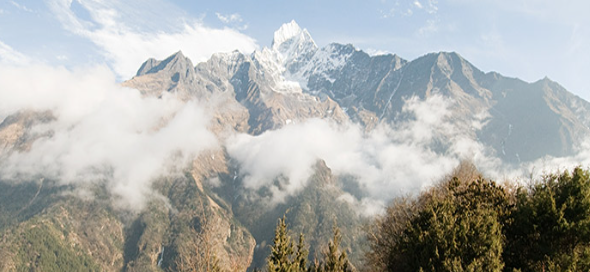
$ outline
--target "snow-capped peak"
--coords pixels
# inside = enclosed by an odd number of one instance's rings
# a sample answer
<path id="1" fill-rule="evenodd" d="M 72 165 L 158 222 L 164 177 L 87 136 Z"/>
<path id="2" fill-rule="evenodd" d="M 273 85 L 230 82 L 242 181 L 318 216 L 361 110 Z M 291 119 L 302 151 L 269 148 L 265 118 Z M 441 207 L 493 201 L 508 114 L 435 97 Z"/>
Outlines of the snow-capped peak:
<path id="1" fill-rule="evenodd" d="M 283 57 L 285 62 L 293 59 L 300 55 L 317 49 L 317 46 L 309 33 L 306 29 L 301 29 L 297 23 L 293 20 L 290 22 L 282 25 L 274 34 L 273 42 L 271 47 L 273 51 L 280 53 Z"/>
<path id="2" fill-rule="evenodd" d="M 274 49 L 278 48 L 281 44 L 290 39 L 297 36 L 302 34 L 303 31 L 295 21 L 296 20 L 292 20 L 291 22 L 283 24 L 278 30 L 274 32 L 274 35 L 272 44 L 272 48 Z"/>

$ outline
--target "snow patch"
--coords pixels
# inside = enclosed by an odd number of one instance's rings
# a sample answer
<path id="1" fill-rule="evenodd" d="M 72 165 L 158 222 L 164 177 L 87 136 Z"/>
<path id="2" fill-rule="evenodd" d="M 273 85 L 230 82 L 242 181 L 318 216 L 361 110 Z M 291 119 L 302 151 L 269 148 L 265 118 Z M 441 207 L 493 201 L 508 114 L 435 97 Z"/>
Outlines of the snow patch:
<path id="1" fill-rule="evenodd" d="M 315 75 L 323 78 L 333 84 L 336 80 L 330 76 L 331 72 L 342 69 L 346 64 L 349 58 L 352 56 L 353 52 L 341 53 L 337 45 L 331 44 L 321 49 L 316 51 L 310 60 L 303 65 L 300 69 L 295 72 L 291 72 L 287 71 L 285 75 L 286 78 L 293 81 L 299 82 L 303 89 L 308 89 L 307 84 L 311 75 Z"/>

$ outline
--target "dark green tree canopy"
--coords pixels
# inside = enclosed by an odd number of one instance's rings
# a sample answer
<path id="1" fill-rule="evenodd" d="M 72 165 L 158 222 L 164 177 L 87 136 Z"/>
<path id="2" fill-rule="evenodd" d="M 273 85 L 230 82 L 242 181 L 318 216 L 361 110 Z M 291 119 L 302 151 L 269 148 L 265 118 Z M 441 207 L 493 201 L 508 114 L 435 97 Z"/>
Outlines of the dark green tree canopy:
<path id="1" fill-rule="evenodd" d="M 510 190 L 482 177 L 468 165 L 462 164 L 450 177 L 415 198 L 402 198 L 395 200 L 388 208 L 385 215 L 376 219 L 367 232 L 371 250 L 365 255 L 373 271 L 590 271 L 590 175 L 588 170 L 576 168 L 571 172 L 566 171 L 556 174 L 547 175 L 527 188 L 516 186 L 517 190 Z"/>
<path id="2" fill-rule="evenodd" d="M 571 173 L 567 171 L 557 174 L 546 175 L 542 181 L 536 183 L 527 189 L 521 188 L 517 193 L 516 209 L 513 214 L 512 221 L 506 230 L 507 247 L 505 259 L 507 266 L 511 268 L 518 268 L 524 271 L 590 271 L 590 180 L 589 172 L 580 168 L 575 168 Z"/>

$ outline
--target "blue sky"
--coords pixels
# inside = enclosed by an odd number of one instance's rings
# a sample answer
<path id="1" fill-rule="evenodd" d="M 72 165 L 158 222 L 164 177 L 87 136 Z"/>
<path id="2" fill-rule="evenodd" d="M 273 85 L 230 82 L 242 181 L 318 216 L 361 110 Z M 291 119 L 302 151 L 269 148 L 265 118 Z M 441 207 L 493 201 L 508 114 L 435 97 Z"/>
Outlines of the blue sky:
<path id="1" fill-rule="evenodd" d="M 282 24 L 295 19 L 302 28 L 307 28 L 318 45 L 323 46 L 331 42 L 350 43 L 369 53 L 391 52 L 410 60 L 430 52 L 456 51 L 483 71 L 496 71 L 508 76 L 534 81 L 547 76 L 583 98 L 590 101 L 590 87 L 586 83 L 590 70 L 590 1 L 584 0 L 407 0 L 311 0 L 289 1 L 276 0 L 248 1 L 185 1 L 137 0 L 120 1 L 110 0 L 1 0 L 0 5 L 0 65 L 25 65 L 37 63 L 73 68 L 97 65 L 108 65 L 121 81 L 131 77 L 143 61 L 149 57 L 162 58 L 181 50 L 195 62 L 205 61 L 213 52 L 238 49 L 246 53 L 271 44 L 273 32 Z"/>

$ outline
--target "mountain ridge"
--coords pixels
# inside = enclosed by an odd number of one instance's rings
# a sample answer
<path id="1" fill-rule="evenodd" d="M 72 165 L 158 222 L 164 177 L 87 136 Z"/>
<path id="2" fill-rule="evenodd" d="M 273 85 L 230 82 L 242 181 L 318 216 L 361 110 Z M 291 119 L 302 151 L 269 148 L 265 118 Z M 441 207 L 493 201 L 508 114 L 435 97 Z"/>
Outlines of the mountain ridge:
<path id="1" fill-rule="evenodd" d="M 344 238 L 344 245 L 355 266 L 361 266 L 363 239 L 361 228 L 367 216 L 361 210 L 368 191 L 358 177 L 334 171 L 319 151 L 313 154 L 314 163 L 307 176 L 300 181 L 290 180 L 286 172 L 258 182 L 269 186 L 252 187 L 246 184 L 249 175 L 243 162 L 231 154 L 227 144 L 237 139 L 231 135 L 239 135 L 252 139 L 321 119 L 335 126 L 359 129 L 357 134 L 337 129 L 336 136 L 374 137 L 376 141 L 398 144 L 413 135 L 407 125 L 425 116 L 429 119 L 418 129 L 434 139 L 425 143 L 412 139 L 402 150 L 407 153 L 418 150 L 406 147 L 427 146 L 427 159 L 438 156 L 460 157 L 452 142 L 457 135 L 467 139 L 466 151 L 471 151 L 473 143 L 483 146 L 504 163 L 515 167 L 551 156 L 556 157 L 574 155 L 590 130 L 590 103 L 578 97 L 547 77 L 531 83 L 492 72 L 483 72 L 456 52 L 429 53 L 410 61 L 393 54 L 371 56 L 350 44 L 332 43 L 319 48 L 307 30 L 292 21 L 275 32 L 271 46 L 246 55 L 238 51 L 214 54 L 206 61 L 194 64 L 180 50 L 163 60 L 148 59 L 139 68 L 136 75 L 120 85 L 138 90 L 144 97 L 160 99 L 170 95 L 182 102 L 200 100 L 210 119 L 208 126 L 221 145 L 199 153 L 179 175 L 155 177 L 149 184 L 156 193 L 150 196 L 146 209 L 135 213 L 117 210 L 107 189 L 108 181 L 92 182 L 86 190 L 95 196 L 81 199 L 75 188 L 60 185 L 58 181 L 25 181 L 15 184 L 0 179 L 3 193 L 19 195 L 0 199 L 0 234 L 0 262 L 14 268 L 32 269 L 35 264 L 34 253 L 63 249 L 64 257 L 79 265 L 107 271 L 158 271 L 196 263 L 204 257 L 197 250 L 207 247 L 223 268 L 241 270 L 264 265 L 276 220 L 285 214 L 292 230 L 306 234 L 312 254 L 319 253 L 330 236 L 333 223 L 341 227 Z M 0 125 L 0 159 L 34 148 L 36 139 L 53 137 L 52 132 L 40 133 L 36 126 L 47 125 L 58 117 L 49 112 L 20 112 L 4 119 Z M 390 153 L 397 155 L 386 159 L 413 162 L 414 158 L 404 153 Z M 433 98 L 442 111 L 429 111 L 432 104 L 415 105 Z M 352 164 L 360 164 L 364 157 L 345 154 Z M 361 142 L 360 149 L 391 148 Z M 28 243 L 38 247 L 30 254 L 21 251 Z M 384 153 L 361 153 L 376 161 Z M 370 170 L 377 171 L 388 166 L 377 161 Z M 292 192 L 285 191 L 298 182 L 304 186 Z M 302 159 L 294 155 L 288 161 L 294 165 Z M 319 132 L 310 141 L 323 137 Z M 85 215 L 94 219 L 84 223 Z M 284 197 L 275 200 L 275 193 Z M 255 145 L 260 150 L 267 146 Z"/>

